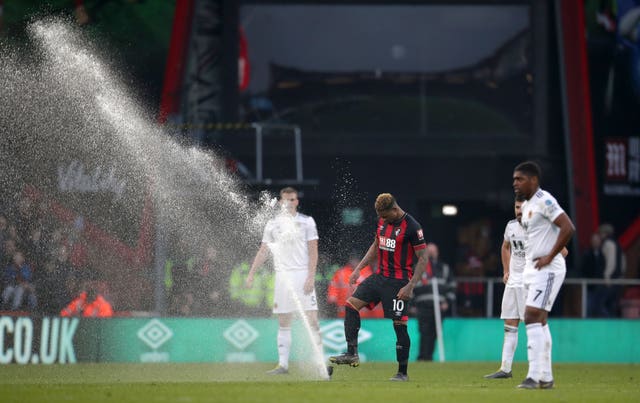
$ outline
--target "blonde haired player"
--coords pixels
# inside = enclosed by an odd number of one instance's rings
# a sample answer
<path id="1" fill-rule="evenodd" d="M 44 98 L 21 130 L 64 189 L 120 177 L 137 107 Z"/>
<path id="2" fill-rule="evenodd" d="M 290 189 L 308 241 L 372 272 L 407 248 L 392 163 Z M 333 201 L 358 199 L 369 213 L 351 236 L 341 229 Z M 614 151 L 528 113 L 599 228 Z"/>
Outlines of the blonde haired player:
<path id="1" fill-rule="evenodd" d="M 262 266 L 270 254 L 273 256 L 275 272 L 274 301 L 273 313 L 278 316 L 279 326 L 277 335 L 278 365 L 267 373 L 274 375 L 283 375 L 288 373 L 291 337 L 292 314 L 298 310 L 299 303 L 314 333 L 313 337 L 320 356 L 322 356 L 322 344 L 317 313 L 318 307 L 314 283 L 318 258 L 318 233 L 314 219 L 297 211 L 299 202 L 297 189 L 287 187 L 280 191 L 280 203 L 282 210 L 276 217 L 268 221 L 265 227 L 261 246 L 257 252 L 245 282 L 247 287 L 252 287 L 255 270 Z M 319 369 L 323 378 L 329 378 L 327 368 L 323 365 Z"/>

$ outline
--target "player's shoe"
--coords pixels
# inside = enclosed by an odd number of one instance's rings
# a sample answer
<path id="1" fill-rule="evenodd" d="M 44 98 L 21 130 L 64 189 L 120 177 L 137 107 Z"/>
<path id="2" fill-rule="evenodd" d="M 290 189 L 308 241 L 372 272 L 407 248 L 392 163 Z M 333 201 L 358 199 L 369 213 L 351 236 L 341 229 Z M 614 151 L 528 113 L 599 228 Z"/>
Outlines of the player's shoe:
<path id="1" fill-rule="evenodd" d="M 484 378 L 489 379 L 503 379 L 512 378 L 512 373 L 511 371 L 507 372 L 505 372 L 502 370 L 498 370 L 497 372 L 490 374 L 484 376 Z"/>
<path id="2" fill-rule="evenodd" d="M 554 382 L 553 380 L 547 381 L 542 381 L 542 379 L 539 383 L 540 390 L 541 389 L 552 389 L 554 386 Z"/>
<path id="3" fill-rule="evenodd" d="M 526 378 L 525 380 L 520 383 L 517 387 L 517 388 L 528 389 L 538 389 L 540 385 L 539 382 L 536 381 L 531 378 Z"/>
<path id="4" fill-rule="evenodd" d="M 399 382 L 407 382 L 409 379 L 407 374 L 398 373 L 389 379 L 390 381 Z"/>
<path id="5" fill-rule="evenodd" d="M 347 364 L 353 367 L 355 367 L 359 366 L 359 356 L 356 354 L 342 353 L 344 354 L 329 357 L 329 361 L 338 365 Z"/>
<path id="6" fill-rule="evenodd" d="M 273 375 L 281 375 L 288 374 L 288 369 L 279 365 L 274 368 L 266 372 L 266 374 Z"/>

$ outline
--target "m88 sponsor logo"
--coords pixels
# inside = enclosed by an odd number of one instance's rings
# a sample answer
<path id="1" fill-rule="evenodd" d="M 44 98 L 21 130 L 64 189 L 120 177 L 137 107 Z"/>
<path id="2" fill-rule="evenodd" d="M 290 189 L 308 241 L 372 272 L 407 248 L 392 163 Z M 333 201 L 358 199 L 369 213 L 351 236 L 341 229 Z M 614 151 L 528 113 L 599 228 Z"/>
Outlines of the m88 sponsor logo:
<path id="1" fill-rule="evenodd" d="M 396 246 L 396 240 L 394 239 L 383 236 L 379 236 L 379 245 L 380 249 L 386 250 L 389 251 L 394 251 Z"/>

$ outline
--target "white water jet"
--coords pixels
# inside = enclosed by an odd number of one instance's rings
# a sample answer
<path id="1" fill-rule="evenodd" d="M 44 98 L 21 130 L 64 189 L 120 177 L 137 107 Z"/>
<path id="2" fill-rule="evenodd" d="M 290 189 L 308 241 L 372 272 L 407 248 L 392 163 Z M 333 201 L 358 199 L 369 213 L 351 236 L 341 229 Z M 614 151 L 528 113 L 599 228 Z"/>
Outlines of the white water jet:
<path id="1" fill-rule="evenodd" d="M 197 148 L 181 145 L 161 127 L 154 123 L 154 117 L 132 97 L 126 87 L 98 56 L 96 51 L 75 28 L 56 20 L 37 21 L 30 26 L 29 32 L 38 48 L 32 60 L 24 61 L 19 51 L 6 51 L 0 58 L 0 129 L 8 139 L 0 149 L 3 171 L 0 178 L 3 182 L 35 181 L 41 193 L 67 195 L 88 221 L 112 223 L 115 231 L 140 222 L 139 209 L 146 194 L 151 194 L 157 219 L 193 249 L 212 243 L 221 250 L 220 261 L 228 271 L 239 258 L 248 259 L 247 253 L 259 242 L 261 231 L 274 213 L 273 196 L 263 191 L 256 202 L 248 196 L 242 184 L 226 170 L 224 161 L 212 154 Z M 90 193 L 104 201 L 102 206 L 84 205 L 80 196 Z M 321 366 L 324 360 L 321 351 L 313 354 L 314 365 Z M 304 315 L 300 315 L 311 338 L 312 330 Z M 120 293 L 136 293 L 136 289 L 121 289 Z M 125 272 L 120 287 L 127 287 Z"/>

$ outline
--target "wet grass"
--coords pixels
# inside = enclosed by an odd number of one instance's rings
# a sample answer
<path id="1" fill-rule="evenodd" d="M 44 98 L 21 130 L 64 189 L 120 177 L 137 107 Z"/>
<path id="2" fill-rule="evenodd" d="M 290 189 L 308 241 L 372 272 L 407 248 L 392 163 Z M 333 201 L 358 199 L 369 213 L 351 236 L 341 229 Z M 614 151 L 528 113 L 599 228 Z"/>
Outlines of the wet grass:
<path id="1" fill-rule="evenodd" d="M 622 364 L 558 364 L 554 366 L 556 386 L 553 390 L 520 390 L 515 387 L 526 375 L 526 364 L 518 363 L 514 369 L 514 379 L 485 381 L 483 375 L 496 370 L 496 363 L 410 363 L 410 383 L 389 383 L 388 378 L 396 372 L 395 363 L 364 363 L 358 368 L 336 367 L 331 381 L 312 380 L 305 377 L 306 371 L 293 366 L 289 375 L 269 376 L 264 373 L 271 365 L 265 364 L 99 364 L 0 366 L 0 401 L 5 402 L 249 402 L 390 402 L 394 401 L 457 402 L 539 401 L 550 402 L 640 402 L 640 365 Z"/>

